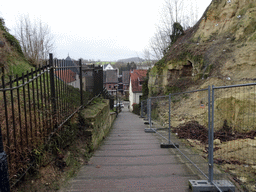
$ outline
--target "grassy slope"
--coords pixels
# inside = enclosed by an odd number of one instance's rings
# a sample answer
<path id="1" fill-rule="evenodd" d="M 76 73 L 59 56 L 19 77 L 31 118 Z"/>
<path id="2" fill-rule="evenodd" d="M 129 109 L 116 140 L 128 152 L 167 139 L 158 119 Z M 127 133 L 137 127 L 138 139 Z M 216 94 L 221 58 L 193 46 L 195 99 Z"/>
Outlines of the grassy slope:
<path id="1" fill-rule="evenodd" d="M 8 30 L 5 26 L 4 20 L 0 17 L 0 40 L 4 42 L 4 47 L 0 48 L 0 68 L 4 67 L 5 74 L 8 75 L 17 75 L 15 74 L 21 75 L 23 71 L 24 72 L 31 69 L 32 67 L 26 60 L 21 50 L 20 44 L 14 36 L 10 34 Z M 2 70 L 0 70 L 0 75 L 2 75 Z"/>
<path id="2" fill-rule="evenodd" d="M 116 62 L 113 62 L 104 61 L 100 62 L 96 62 L 97 65 L 103 65 L 111 63 L 109 64 L 114 65 L 115 65 Z"/>

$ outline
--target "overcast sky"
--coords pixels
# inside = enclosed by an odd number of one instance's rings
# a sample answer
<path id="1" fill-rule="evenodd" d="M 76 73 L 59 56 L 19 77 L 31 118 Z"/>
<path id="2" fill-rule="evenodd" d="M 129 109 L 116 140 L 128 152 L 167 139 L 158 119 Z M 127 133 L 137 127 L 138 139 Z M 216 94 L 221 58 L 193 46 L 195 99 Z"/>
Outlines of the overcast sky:
<path id="1" fill-rule="evenodd" d="M 105 61 L 114 61 L 119 59 L 123 59 L 131 57 L 144 57 L 142 52 L 148 45 L 150 39 L 155 32 L 155 28 L 159 21 L 162 8 L 164 4 L 164 0 L 74 0 L 70 1 L 50 0 L 39 1 L 31 0 L 2 0 L 0 3 L 0 17 L 3 17 L 7 26 L 14 35 L 14 29 L 17 18 L 23 14 L 28 14 L 31 19 L 38 18 L 43 22 L 48 24 L 54 36 L 56 48 L 54 57 L 62 58 L 66 58 L 69 53 L 70 58 L 77 59 L 81 58 L 86 59 L 91 59 Z M 212 0 L 191 0 L 197 2 L 199 19 Z"/>

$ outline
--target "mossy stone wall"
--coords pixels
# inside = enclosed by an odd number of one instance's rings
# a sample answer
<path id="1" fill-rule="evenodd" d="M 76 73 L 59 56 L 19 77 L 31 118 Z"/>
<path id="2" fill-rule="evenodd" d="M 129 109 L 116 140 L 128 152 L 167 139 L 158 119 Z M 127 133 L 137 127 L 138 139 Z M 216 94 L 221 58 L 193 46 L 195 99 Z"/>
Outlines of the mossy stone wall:
<path id="1" fill-rule="evenodd" d="M 97 148 L 101 142 L 109 132 L 115 119 L 116 119 L 116 113 L 110 112 L 109 100 L 101 100 L 103 101 L 94 104 L 85 109 L 84 109 L 82 113 L 85 119 L 87 129 L 86 130 L 87 134 L 89 138 L 89 141 L 91 145 L 91 149 L 93 150 Z"/>

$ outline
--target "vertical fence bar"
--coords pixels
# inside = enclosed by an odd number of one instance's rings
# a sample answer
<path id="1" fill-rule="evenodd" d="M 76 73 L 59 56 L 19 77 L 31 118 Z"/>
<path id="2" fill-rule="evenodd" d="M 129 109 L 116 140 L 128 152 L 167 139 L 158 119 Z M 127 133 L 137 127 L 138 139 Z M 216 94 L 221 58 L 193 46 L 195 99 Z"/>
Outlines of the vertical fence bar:
<path id="1" fill-rule="evenodd" d="M 118 91 L 118 88 L 116 84 L 116 115 L 118 115 L 118 106 L 117 105 L 119 104 L 117 102 L 118 102 L 117 91 Z M 94 73 L 95 76 L 95 73 Z M 95 89 L 95 88 L 94 88 Z M 95 94 L 95 93 L 94 94 Z M 94 95 L 95 96 L 95 95 Z"/>
<path id="2" fill-rule="evenodd" d="M 171 141 L 169 140 L 171 140 L 170 136 L 171 138 L 171 94 L 169 94 L 169 139 L 168 144 L 172 144 L 170 143 Z"/>
<path id="3" fill-rule="evenodd" d="M 27 113 L 26 100 L 26 96 L 25 87 L 26 86 L 23 86 L 23 96 L 24 108 L 24 114 L 25 124 L 26 138 L 27 147 L 29 146 L 28 135 L 28 128 Z M 26 84 L 25 83 L 24 74 L 24 73 L 22 73 L 22 81 L 23 85 Z"/>
<path id="4" fill-rule="evenodd" d="M 103 66 L 101 66 L 100 69 L 99 73 L 100 71 L 100 89 L 101 87 L 100 92 L 103 93 L 103 85 L 104 87 L 103 82 Z"/>
<path id="5" fill-rule="evenodd" d="M 27 86 L 28 90 L 28 98 L 29 112 L 29 117 L 30 131 L 30 142 L 33 146 L 33 139 L 32 124 L 32 118 L 31 105 L 30 98 L 31 100 L 30 95 L 30 87 L 28 82 Z M 29 73 L 27 70 L 27 81 L 29 81 Z"/>
<path id="6" fill-rule="evenodd" d="M 66 96 L 66 97 L 64 101 L 64 109 L 67 109 L 68 105 L 67 104 L 67 95 L 68 97 L 67 92 L 67 85 L 65 81 L 64 82 L 64 92 Z M 67 61 L 65 60 L 63 60 L 63 65 L 64 69 L 63 76 L 66 77 L 67 76 L 67 72 L 68 68 L 66 68 L 67 66 Z"/>
<path id="7" fill-rule="evenodd" d="M 39 92 L 40 88 L 39 90 L 38 79 L 40 77 L 36 76 L 41 73 L 39 73 L 40 68 L 40 64 L 39 67 L 39 68 L 35 70 L 36 86 L 36 91 L 37 107 L 37 112 L 35 112 L 38 116 L 38 132 L 40 140 L 41 143 L 42 135 L 42 126 L 41 122 L 40 109 L 40 105 Z"/>
<path id="8" fill-rule="evenodd" d="M 8 167 L 7 156 L 5 152 L 4 151 L 3 143 L 2 139 L 1 124 L 0 125 L 0 191 L 3 192 L 9 192 L 10 190 L 9 180 Z"/>
<path id="9" fill-rule="evenodd" d="M 46 138 L 48 133 L 49 126 L 48 117 L 48 109 L 46 90 L 46 85 L 45 80 L 46 82 L 45 74 L 44 72 L 42 79 L 43 79 L 43 90 L 44 104 L 43 104 L 44 106 L 42 110 L 44 111 L 44 123 L 45 121 L 44 125 L 47 126 L 43 128 L 45 129 L 44 132 L 44 138 Z"/>
<path id="10" fill-rule="evenodd" d="M 51 52 L 49 55 L 50 72 L 50 83 L 51 97 L 52 111 L 53 125 L 51 126 L 55 126 L 56 124 L 56 99 L 55 88 L 54 73 L 53 58 L 53 56 Z M 56 127 L 52 127 L 53 131 L 55 128 Z"/>
<path id="11" fill-rule="evenodd" d="M 211 163 L 211 160 L 212 156 L 211 158 L 210 148 L 212 147 L 211 144 L 211 120 L 212 122 L 211 115 L 211 105 L 212 107 L 211 98 L 211 90 L 209 85 L 208 88 L 208 162 L 209 170 L 208 175 L 209 173 L 208 179 L 209 177 L 208 181 L 211 182 L 212 182 L 212 171 L 213 171 Z"/>
<path id="12" fill-rule="evenodd" d="M 54 59 L 53 62 L 53 68 L 54 74 L 53 72 L 54 76 L 53 74 L 54 83 L 55 97 L 55 130 L 57 126 L 57 125 L 60 121 L 60 116 L 61 118 L 59 110 L 59 94 L 58 79 L 54 79 L 55 75 L 58 73 L 58 69 L 56 69 L 56 59 Z"/>
<path id="13" fill-rule="evenodd" d="M 146 117 L 149 122 L 149 99 L 147 99 L 147 117 Z"/>
<path id="14" fill-rule="evenodd" d="M 80 81 L 80 94 L 81 106 L 83 106 L 83 87 L 82 83 L 83 85 L 82 80 L 82 61 L 83 60 L 79 59 L 79 67 L 80 71 L 79 75 Z"/>
<path id="15" fill-rule="evenodd" d="M 18 111 L 19 121 L 20 137 L 20 146 L 22 149 L 23 145 L 23 140 L 22 142 L 23 138 L 22 128 L 21 117 L 21 111 L 20 98 L 19 87 L 17 90 L 18 107 Z M 16 74 L 16 82 L 18 88 L 19 85 L 18 74 L 17 76 Z"/>
<path id="16" fill-rule="evenodd" d="M 67 97 L 66 102 L 66 106 L 65 110 L 66 112 L 68 108 L 69 110 L 69 104 L 68 100 L 69 96 L 68 85 L 66 81 L 65 83 L 65 89 Z M 67 60 L 65 60 L 65 67 L 68 67 L 70 64 L 71 63 Z M 68 72 L 69 68 L 66 68 L 65 73 L 65 77 L 68 77 Z"/>
<path id="17" fill-rule="evenodd" d="M 210 122 L 211 126 L 209 128 L 209 150 L 208 148 L 209 152 L 209 181 L 212 185 L 213 183 L 213 175 L 214 177 L 213 168 L 213 147 L 214 131 L 213 133 L 214 129 L 214 84 L 212 87 L 212 93 L 210 93 L 210 87 L 207 93 L 212 96 L 212 101 L 210 101 L 211 99 L 209 95 L 209 103 L 211 103 L 211 111 L 210 109 L 211 113 L 209 111 L 208 118 L 210 118 Z"/>
<path id="18" fill-rule="evenodd" d="M 143 118 L 143 101 L 141 101 L 141 113 L 140 117 Z"/>
<path id="19" fill-rule="evenodd" d="M 62 60 L 57 60 L 58 66 L 59 68 L 58 73 L 57 77 L 58 75 L 60 82 L 59 80 L 60 92 L 60 97 L 63 98 L 64 94 L 63 93 L 63 72 L 62 74 L 63 70 L 62 65 Z M 63 99 L 62 98 L 60 105 L 59 107 L 60 111 L 64 111 L 63 103 Z"/>
<path id="20" fill-rule="evenodd" d="M 149 100 L 149 118 L 150 130 L 152 128 L 151 115 L 151 97 Z"/>
<path id="21" fill-rule="evenodd" d="M 61 66 L 62 68 L 61 63 L 62 65 L 61 60 L 57 60 L 57 64 L 58 70 L 56 73 L 57 78 L 59 81 L 59 86 L 58 84 L 59 88 L 59 96 L 60 98 L 63 98 L 63 96 L 62 88 L 63 82 L 62 70 Z M 59 104 L 59 111 L 62 112 L 63 110 L 63 100 L 61 99 L 60 103 Z"/>
<path id="22" fill-rule="evenodd" d="M 31 73 L 32 85 L 32 95 L 33 105 L 33 109 L 34 113 L 33 111 L 34 117 L 34 129 L 35 141 L 37 141 L 37 126 L 38 128 L 37 123 L 36 112 L 36 108 L 35 93 L 35 89 L 33 77 L 34 77 L 34 73 L 33 69 L 31 69 Z M 37 143 L 36 144 L 37 146 Z"/>
<path id="23" fill-rule="evenodd" d="M 3 93 L 4 100 L 5 106 L 5 117 L 6 123 L 7 139 L 7 154 L 10 154 L 10 137 L 9 133 L 10 133 L 9 127 L 8 116 L 7 101 L 6 95 L 6 91 L 4 90 Z M 4 76 L 2 76 L 2 83 L 3 89 L 6 89 L 5 88 L 5 83 Z M 11 157 L 9 155 L 8 161 L 10 162 Z"/>
<path id="24" fill-rule="evenodd" d="M 14 144 L 14 151 L 15 153 L 13 154 L 16 154 L 17 145 L 16 140 L 17 142 L 16 133 L 16 123 L 15 119 L 14 104 L 14 99 L 12 87 L 13 87 L 13 83 L 12 76 L 9 76 L 10 81 L 10 85 L 11 91 L 10 90 L 11 96 L 11 106 L 12 114 L 13 130 L 13 136 L 14 142 L 13 140 Z M 15 157 L 14 158 L 15 160 Z"/>
<path id="25" fill-rule="evenodd" d="M 49 80 L 50 82 L 49 77 L 49 73 L 47 73 L 46 78 L 47 95 L 47 105 L 48 115 L 47 115 L 49 119 L 48 118 L 49 123 L 49 127 L 48 130 L 47 135 L 51 132 L 52 128 L 52 123 L 53 125 L 52 120 L 52 112 L 51 114 L 52 109 L 50 92 L 50 89 Z"/>
<path id="26" fill-rule="evenodd" d="M 45 133 L 44 130 L 46 126 L 45 117 L 43 113 L 44 110 L 45 112 L 43 105 L 44 101 L 43 94 L 43 88 L 42 77 L 43 67 L 41 66 L 39 66 L 39 75 L 40 75 L 39 79 L 40 91 L 39 98 L 41 101 L 39 106 L 38 104 L 38 109 L 40 110 L 39 113 L 39 117 L 41 114 L 42 118 L 42 121 L 41 136 L 43 142 L 45 137 L 44 134 Z"/>

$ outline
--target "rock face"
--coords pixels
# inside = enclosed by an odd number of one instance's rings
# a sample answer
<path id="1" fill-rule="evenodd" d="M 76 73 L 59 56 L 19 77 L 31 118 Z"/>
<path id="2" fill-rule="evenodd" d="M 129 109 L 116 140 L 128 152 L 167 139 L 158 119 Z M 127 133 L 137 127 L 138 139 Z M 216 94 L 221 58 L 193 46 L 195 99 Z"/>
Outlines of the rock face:
<path id="1" fill-rule="evenodd" d="M 223 85 L 223 81 L 235 82 L 244 79 L 251 79 L 255 78 L 256 68 L 255 69 L 256 61 L 256 1 L 252 0 L 234 0 L 230 1 L 224 0 L 213 0 L 212 2 L 196 25 L 185 32 L 185 35 L 178 39 L 170 48 L 164 58 L 157 63 L 150 73 L 149 86 L 150 93 L 157 93 L 162 91 L 166 92 L 170 91 L 170 87 L 172 87 L 171 92 L 176 87 L 178 91 L 181 80 L 189 82 L 201 80 L 201 85 L 206 84 L 211 84 L 212 78 L 218 78 L 218 84 Z M 187 83 L 185 88 L 189 88 L 192 83 Z"/>

